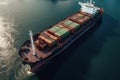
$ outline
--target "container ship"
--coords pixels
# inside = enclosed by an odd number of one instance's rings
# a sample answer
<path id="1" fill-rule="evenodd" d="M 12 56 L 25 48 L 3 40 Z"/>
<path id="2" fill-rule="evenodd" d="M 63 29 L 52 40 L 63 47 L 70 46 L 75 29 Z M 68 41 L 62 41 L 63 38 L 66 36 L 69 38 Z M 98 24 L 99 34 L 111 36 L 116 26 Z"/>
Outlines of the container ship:
<path id="1" fill-rule="evenodd" d="M 30 67 L 29 72 L 35 73 L 48 61 L 54 57 L 59 54 L 63 51 L 73 43 L 81 36 L 85 33 L 97 23 L 98 23 L 102 16 L 103 12 L 103 8 L 99 7 L 98 7 L 94 4 L 92 0 L 88 1 L 90 2 L 78 2 L 78 3 L 81 7 L 77 12 L 73 14 L 61 21 L 57 23 L 52 26 L 49 27 L 38 33 L 33 36 L 31 30 L 30 33 L 30 39 L 27 40 L 20 48 L 19 53 L 19 57 L 23 63 L 29 65 Z"/>

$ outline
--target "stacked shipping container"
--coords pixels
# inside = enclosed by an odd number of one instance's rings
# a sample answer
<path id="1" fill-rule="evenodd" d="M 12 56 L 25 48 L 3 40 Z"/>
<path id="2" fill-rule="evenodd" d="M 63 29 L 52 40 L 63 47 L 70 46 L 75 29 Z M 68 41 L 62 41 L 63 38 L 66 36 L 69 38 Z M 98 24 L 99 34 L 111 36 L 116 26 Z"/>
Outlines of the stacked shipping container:
<path id="1" fill-rule="evenodd" d="M 44 31 L 40 34 L 39 38 L 45 41 L 49 46 L 54 45 L 58 42 L 56 41 L 58 41 L 65 38 L 67 36 L 71 33 L 77 31 L 75 30 L 79 30 L 81 26 L 81 24 L 87 22 L 92 16 L 89 14 L 85 14 L 84 12 L 78 13 L 80 12 L 76 13 L 76 14 L 61 22 L 59 22 L 59 23 Z"/>

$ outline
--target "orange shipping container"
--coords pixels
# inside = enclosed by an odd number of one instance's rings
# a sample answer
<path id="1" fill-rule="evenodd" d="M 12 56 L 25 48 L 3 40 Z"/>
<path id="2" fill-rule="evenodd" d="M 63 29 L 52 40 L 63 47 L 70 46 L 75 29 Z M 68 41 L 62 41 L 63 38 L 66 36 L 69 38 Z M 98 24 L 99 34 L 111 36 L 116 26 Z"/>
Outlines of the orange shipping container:
<path id="1" fill-rule="evenodd" d="M 43 40 L 49 44 L 50 45 L 52 45 L 52 41 L 40 35 L 39 38 Z"/>
<path id="2" fill-rule="evenodd" d="M 48 35 L 50 37 L 55 40 L 57 40 L 59 39 L 55 36 L 51 34 L 46 31 L 44 31 L 44 34 Z"/>

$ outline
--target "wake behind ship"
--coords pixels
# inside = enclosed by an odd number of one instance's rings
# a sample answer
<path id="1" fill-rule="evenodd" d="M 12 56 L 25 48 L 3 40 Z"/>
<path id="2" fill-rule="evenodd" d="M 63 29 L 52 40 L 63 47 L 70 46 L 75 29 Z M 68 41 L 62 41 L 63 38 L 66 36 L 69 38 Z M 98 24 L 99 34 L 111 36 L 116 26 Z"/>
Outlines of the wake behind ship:
<path id="1" fill-rule="evenodd" d="M 103 9 L 94 5 L 92 1 L 92 0 L 89 1 L 91 2 L 79 2 L 79 5 L 81 5 L 81 9 L 79 10 L 74 14 L 61 21 L 54 25 L 49 27 L 46 29 L 38 33 L 33 36 L 31 30 L 30 33 L 30 40 L 27 40 L 20 48 L 19 52 L 19 56 L 23 63 L 26 64 L 30 65 L 31 69 L 30 72 L 34 72 L 34 73 L 43 66 L 46 62 L 54 57 L 59 54 L 68 47 L 87 31 L 91 28 L 98 22 L 99 22 L 99 19 L 101 19 L 103 11 Z"/>

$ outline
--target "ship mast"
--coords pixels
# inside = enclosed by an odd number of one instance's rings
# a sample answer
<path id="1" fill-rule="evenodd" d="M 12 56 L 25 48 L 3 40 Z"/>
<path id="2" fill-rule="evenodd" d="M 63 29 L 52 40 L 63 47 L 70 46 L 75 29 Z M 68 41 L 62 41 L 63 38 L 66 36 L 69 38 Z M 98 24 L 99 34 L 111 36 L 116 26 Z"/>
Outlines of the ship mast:
<path id="1" fill-rule="evenodd" d="M 90 0 L 90 4 L 92 4 L 92 0 Z"/>
<path id="2" fill-rule="evenodd" d="M 31 30 L 30 29 L 29 33 L 31 41 L 32 51 L 32 53 L 35 57 L 36 53 L 35 55 L 35 50 L 33 38 L 33 34 Z"/>

